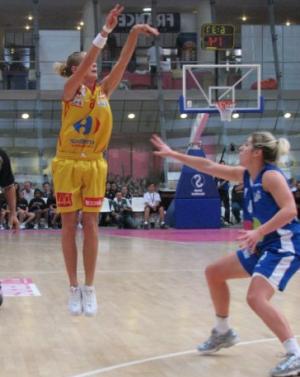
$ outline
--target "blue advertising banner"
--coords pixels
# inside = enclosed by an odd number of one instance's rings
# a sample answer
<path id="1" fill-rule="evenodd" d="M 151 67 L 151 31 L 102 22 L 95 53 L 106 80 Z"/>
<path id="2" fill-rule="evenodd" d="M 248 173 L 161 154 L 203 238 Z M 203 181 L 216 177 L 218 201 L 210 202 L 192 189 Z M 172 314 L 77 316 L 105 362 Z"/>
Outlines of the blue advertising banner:
<path id="1" fill-rule="evenodd" d="M 176 194 L 176 198 L 182 198 L 188 199 L 197 198 L 201 199 L 206 198 L 219 198 L 218 191 L 213 177 L 186 166 L 183 166 L 180 178 L 177 187 Z M 203 157 L 205 157 L 205 152 L 201 149 L 191 149 L 188 151 L 188 155 Z"/>
<path id="2" fill-rule="evenodd" d="M 180 178 L 177 186 L 173 209 L 172 208 L 173 215 L 169 214 L 169 221 L 174 224 L 175 228 L 188 229 L 220 228 L 221 224 L 221 205 L 219 195 L 215 181 L 213 176 L 201 173 L 196 170 L 186 166 L 183 166 Z M 205 152 L 201 149 L 189 149 L 187 153 L 189 155 L 203 157 L 205 158 Z"/>

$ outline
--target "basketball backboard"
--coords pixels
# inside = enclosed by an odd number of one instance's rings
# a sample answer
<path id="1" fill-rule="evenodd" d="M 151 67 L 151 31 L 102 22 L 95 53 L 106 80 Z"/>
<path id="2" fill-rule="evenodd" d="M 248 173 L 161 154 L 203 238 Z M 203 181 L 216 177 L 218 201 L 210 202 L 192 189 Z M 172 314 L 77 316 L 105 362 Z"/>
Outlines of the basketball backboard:
<path id="1" fill-rule="evenodd" d="M 249 112 L 263 112 L 263 99 L 261 95 L 261 69 L 260 65 L 254 64 L 249 65 L 243 64 L 221 64 L 217 65 L 207 64 L 202 64 L 198 65 L 183 65 L 183 85 L 182 96 L 180 99 L 180 111 L 183 113 L 215 113 L 220 112 L 222 116 L 222 120 L 230 120 L 232 112 L 240 113 Z M 227 116 L 222 111 L 230 111 Z"/>

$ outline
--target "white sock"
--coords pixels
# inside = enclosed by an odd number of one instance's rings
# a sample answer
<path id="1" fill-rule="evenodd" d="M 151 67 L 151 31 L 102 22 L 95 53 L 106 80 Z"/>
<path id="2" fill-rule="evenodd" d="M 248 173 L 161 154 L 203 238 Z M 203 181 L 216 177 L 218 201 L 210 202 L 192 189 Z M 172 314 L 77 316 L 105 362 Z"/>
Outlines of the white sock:
<path id="1" fill-rule="evenodd" d="M 283 342 L 283 345 L 286 351 L 286 353 L 291 354 L 293 354 L 297 356 L 300 356 L 300 348 L 298 343 L 295 337 L 291 338 L 290 338 Z"/>
<path id="2" fill-rule="evenodd" d="M 216 323 L 215 327 L 214 327 L 217 332 L 221 334 L 224 334 L 230 329 L 228 321 L 228 317 L 222 317 L 216 316 Z"/>

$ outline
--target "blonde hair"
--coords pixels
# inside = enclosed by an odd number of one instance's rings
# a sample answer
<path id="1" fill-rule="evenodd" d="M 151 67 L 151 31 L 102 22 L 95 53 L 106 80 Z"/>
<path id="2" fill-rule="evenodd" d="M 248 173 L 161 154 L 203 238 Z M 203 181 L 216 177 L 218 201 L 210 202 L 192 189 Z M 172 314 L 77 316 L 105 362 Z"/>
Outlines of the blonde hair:
<path id="1" fill-rule="evenodd" d="M 55 72 L 59 75 L 63 77 L 70 77 L 72 74 L 72 66 L 77 66 L 81 63 L 83 56 L 83 52 L 74 52 L 68 57 L 66 62 L 57 62 L 53 64 L 53 68 Z"/>
<path id="2" fill-rule="evenodd" d="M 254 148 L 262 150 L 264 162 L 276 163 L 282 155 L 288 154 L 290 149 L 290 144 L 288 140 L 284 138 L 280 138 L 276 139 L 272 133 L 265 131 L 258 132 L 254 132 L 251 136 L 251 140 Z"/>

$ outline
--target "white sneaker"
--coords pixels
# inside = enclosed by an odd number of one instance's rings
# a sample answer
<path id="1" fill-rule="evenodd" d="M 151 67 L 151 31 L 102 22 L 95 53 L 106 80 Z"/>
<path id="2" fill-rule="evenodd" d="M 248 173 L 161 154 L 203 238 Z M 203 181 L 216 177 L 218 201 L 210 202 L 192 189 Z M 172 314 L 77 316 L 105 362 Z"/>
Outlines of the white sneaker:
<path id="1" fill-rule="evenodd" d="M 200 344 L 197 348 L 200 353 L 205 354 L 210 354 L 218 351 L 219 349 L 223 348 L 227 348 L 232 346 L 239 342 L 239 338 L 238 336 L 233 329 L 229 329 L 225 334 L 219 334 L 214 328 L 211 333 L 211 335 L 208 339 L 208 340 Z"/>
<path id="2" fill-rule="evenodd" d="M 95 289 L 93 286 L 88 286 L 84 285 L 86 286 L 82 286 L 81 290 L 82 294 L 82 299 L 83 313 L 87 316 L 95 316 L 97 313 L 98 306 L 97 305 L 97 301 Z"/>
<path id="3" fill-rule="evenodd" d="M 39 229 L 39 225 L 37 224 L 34 225 L 34 230 L 35 230 Z"/>
<path id="4" fill-rule="evenodd" d="M 271 370 L 271 376 L 274 377 L 280 377 L 295 376 L 299 376 L 300 368 L 300 357 L 296 355 L 292 354 L 288 354 L 286 355 L 285 355 L 283 360 L 277 364 L 275 368 Z"/>
<path id="5" fill-rule="evenodd" d="M 21 223 L 20 226 L 21 231 L 22 229 L 26 229 L 26 224 L 25 223 Z"/>
<path id="6" fill-rule="evenodd" d="M 82 314 L 82 296 L 80 287 L 78 285 L 77 287 L 71 286 L 70 288 L 70 292 L 68 306 L 69 311 L 71 315 L 77 316 Z"/>

